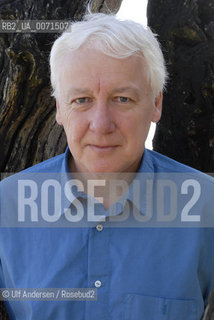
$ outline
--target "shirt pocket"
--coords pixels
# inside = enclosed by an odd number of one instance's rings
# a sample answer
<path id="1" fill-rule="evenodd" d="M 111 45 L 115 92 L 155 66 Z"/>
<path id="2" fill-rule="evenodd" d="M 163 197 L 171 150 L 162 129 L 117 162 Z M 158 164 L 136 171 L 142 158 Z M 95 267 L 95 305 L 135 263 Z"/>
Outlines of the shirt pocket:
<path id="1" fill-rule="evenodd" d="M 126 296 L 125 307 L 125 315 L 124 319 L 127 320 L 198 320 L 197 315 L 197 305 L 195 300 L 170 299 L 150 296 L 146 296 L 134 294 L 129 294 Z"/>

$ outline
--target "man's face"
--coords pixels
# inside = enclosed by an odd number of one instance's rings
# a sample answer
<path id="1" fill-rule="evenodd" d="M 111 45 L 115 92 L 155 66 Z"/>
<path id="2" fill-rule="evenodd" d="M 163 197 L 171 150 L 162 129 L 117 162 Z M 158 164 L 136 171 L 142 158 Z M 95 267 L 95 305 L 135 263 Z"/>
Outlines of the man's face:
<path id="1" fill-rule="evenodd" d="M 69 147 L 73 157 L 70 167 L 70 171 L 83 172 L 135 172 L 140 164 L 144 149 L 144 145 L 149 129 L 151 121 L 156 122 L 160 119 L 162 98 L 161 93 L 155 100 L 152 94 L 148 79 L 145 63 L 142 57 L 137 56 L 133 56 L 123 59 L 117 59 L 106 55 L 92 48 L 85 46 L 73 52 L 68 53 L 63 62 L 62 68 L 60 72 L 59 87 L 59 97 L 57 100 L 57 110 L 56 119 L 59 125 L 63 125 L 66 134 Z"/>

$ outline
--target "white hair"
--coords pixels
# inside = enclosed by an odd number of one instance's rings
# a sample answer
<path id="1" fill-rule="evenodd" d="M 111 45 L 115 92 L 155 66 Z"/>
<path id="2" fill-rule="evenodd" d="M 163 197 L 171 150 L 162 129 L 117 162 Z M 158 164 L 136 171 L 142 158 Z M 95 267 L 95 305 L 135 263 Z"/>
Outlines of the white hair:
<path id="1" fill-rule="evenodd" d="M 90 45 L 105 54 L 109 56 L 122 59 L 137 54 L 143 56 L 147 67 L 150 84 L 154 97 L 157 97 L 160 92 L 163 91 L 167 77 L 167 73 L 163 56 L 160 46 L 156 38 L 156 35 L 151 31 L 149 27 L 145 27 L 139 23 L 129 20 L 120 20 L 114 15 L 109 15 L 101 13 L 96 13 L 92 14 L 87 14 L 82 21 L 74 22 L 71 23 L 70 31 L 65 31 L 54 43 L 51 50 L 50 57 L 51 82 L 53 90 L 52 95 L 56 98 L 59 94 L 58 82 L 60 67 L 65 56 L 70 51 L 75 51 L 85 44 Z"/>

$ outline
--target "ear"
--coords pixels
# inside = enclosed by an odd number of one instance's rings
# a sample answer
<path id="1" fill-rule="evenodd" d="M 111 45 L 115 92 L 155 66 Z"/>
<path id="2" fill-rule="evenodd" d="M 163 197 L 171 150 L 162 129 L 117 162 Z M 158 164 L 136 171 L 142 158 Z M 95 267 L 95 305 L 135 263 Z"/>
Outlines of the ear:
<path id="1" fill-rule="evenodd" d="M 61 112 L 60 104 L 59 103 L 58 99 L 56 99 L 56 122 L 60 125 L 62 125 Z"/>
<path id="2" fill-rule="evenodd" d="M 161 91 L 158 96 L 155 99 L 154 105 L 154 109 L 152 117 L 152 122 L 156 123 L 157 122 L 160 120 L 162 111 L 162 104 L 163 96 Z"/>

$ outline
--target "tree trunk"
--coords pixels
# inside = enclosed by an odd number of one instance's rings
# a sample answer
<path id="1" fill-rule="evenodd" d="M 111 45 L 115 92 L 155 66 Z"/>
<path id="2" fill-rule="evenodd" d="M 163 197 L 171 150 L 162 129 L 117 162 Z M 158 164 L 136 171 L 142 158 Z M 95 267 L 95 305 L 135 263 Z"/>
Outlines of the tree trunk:
<path id="1" fill-rule="evenodd" d="M 55 100 L 50 96 L 51 92 L 50 86 L 48 61 L 50 49 L 53 42 L 59 34 L 53 33 L 37 33 L 23 32 L 7 33 L 1 29 L 0 38 L 0 139 L 1 148 L 0 167 L 0 172 L 16 172 L 56 155 L 64 151 L 66 146 L 66 140 L 62 128 L 57 125 L 55 121 Z M 40 0 L 30 0 L 26 1 L 16 0 L 0 0 L 0 19 L 13 21 L 20 20 L 80 20 L 85 12 L 88 0 L 58 0 L 54 1 Z M 121 4 L 122 0 L 94 0 L 92 11 L 109 12 L 117 12 Z M 0 319 L 8 319 L 3 303 L 0 303 Z M 7 25 L 7 32 L 9 29 L 9 25 Z"/>
<path id="2" fill-rule="evenodd" d="M 155 150 L 184 163 L 206 172 L 214 172 L 214 19 L 214 0 L 149 0 L 148 5 L 148 24 L 158 35 L 165 53 L 169 75 L 167 91 L 164 95 L 164 107 L 161 121 L 158 123 L 153 145 Z"/>
<path id="3" fill-rule="evenodd" d="M 153 142 L 153 149 L 186 164 L 206 172 L 214 172 L 214 0 L 149 0 L 147 10 L 148 24 L 154 32 L 158 34 L 166 58 L 169 75 L 167 90 L 164 95 L 163 112 L 161 120 L 158 124 Z M 214 291 L 210 298 L 208 307 L 203 320 L 214 320 Z"/>

